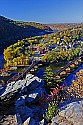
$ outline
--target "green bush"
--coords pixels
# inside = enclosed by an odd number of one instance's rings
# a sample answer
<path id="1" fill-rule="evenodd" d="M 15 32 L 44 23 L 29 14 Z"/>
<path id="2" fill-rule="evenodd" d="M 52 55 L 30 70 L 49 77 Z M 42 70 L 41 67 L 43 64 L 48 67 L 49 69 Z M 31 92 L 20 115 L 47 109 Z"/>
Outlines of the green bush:
<path id="1" fill-rule="evenodd" d="M 52 119 L 54 115 L 56 115 L 58 111 L 58 107 L 56 103 L 52 102 L 50 102 L 48 106 L 48 108 L 45 114 L 45 118 L 48 122 Z"/>

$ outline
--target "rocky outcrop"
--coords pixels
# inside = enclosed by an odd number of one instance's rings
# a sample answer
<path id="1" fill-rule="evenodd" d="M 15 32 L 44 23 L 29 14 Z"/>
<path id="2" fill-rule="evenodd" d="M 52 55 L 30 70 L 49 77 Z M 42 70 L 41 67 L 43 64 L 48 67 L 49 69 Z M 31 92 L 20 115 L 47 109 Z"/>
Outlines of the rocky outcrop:
<path id="1" fill-rule="evenodd" d="M 17 99 L 15 103 L 16 107 L 16 110 L 18 115 L 16 115 L 18 120 L 17 119 L 18 123 L 18 125 L 20 125 L 20 122 L 19 121 L 23 121 L 21 122 L 25 125 L 33 125 L 37 124 L 36 125 L 40 123 L 38 122 L 42 123 L 39 121 L 43 121 L 42 120 L 43 117 L 42 117 L 45 110 L 43 109 L 38 105 L 39 101 L 39 100 L 42 96 L 44 93 L 46 96 L 46 92 L 44 88 L 44 82 L 40 79 L 39 78 L 32 75 L 27 75 L 26 78 L 27 82 L 26 80 L 26 86 L 23 86 L 21 90 L 21 96 Z"/>
<path id="2" fill-rule="evenodd" d="M 27 75 L 25 79 L 21 80 L 19 80 L 16 82 L 12 82 L 8 84 L 4 92 L 0 95 L 0 99 L 4 101 L 6 100 L 6 103 L 8 98 L 8 100 L 11 99 L 14 95 L 15 97 L 16 93 L 22 92 L 26 92 L 31 91 L 38 87 L 39 86 L 43 86 L 44 85 L 44 81 L 40 79 L 39 78 L 32 75 L 32 74 L 28 74 L 30 75 Z"/>
<path id="3" fill-rule="evenodd" d="M 3 101 L 6 105 L 8 101 L 9 105 L 12 101 L 15 102 L 16 111 L 16 115 L 17 123 L 19 125 L 23 124 L 26 125 L 33 125 L 37 124 L 36 125 L 44 123 L 44 121 L 42 121 L 43 117 L 43 113 L 45 112 L 45 108 L 42 108 L 39 103 L 40 99 L 42 96 L 43 95 L 47 96 L 47 94 L 44 87 L 44 81 L 41 79 L 31 74 L 28 74 L 25 79 L 17 81 L 18 82 L 12 82 L 8 84 L 3 94 L 0 97 L 3 105 Z"/>

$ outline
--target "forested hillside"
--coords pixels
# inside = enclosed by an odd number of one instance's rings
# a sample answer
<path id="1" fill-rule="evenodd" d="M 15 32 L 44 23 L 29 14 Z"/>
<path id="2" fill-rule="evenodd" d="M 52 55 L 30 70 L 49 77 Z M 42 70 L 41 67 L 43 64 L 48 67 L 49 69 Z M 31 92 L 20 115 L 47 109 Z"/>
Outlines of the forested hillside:
<path id="1" fill-rule="evenodd" d="M 29 26 L 32 26 L 37 28 L 40 29 L 47 31 L 52 31 L 51 27 L 50 29 L 50 24 L 48 27 L 47 24 L 43 24 L 34 22 L 27 22 L 15 21 L 14 23 L 19 26 L 26 28 Z"/>
<path id="2" fill-rule="evenodd" d="M 24 38 L 37 35 L 41 34 L 45 34 L 46 32 L 43 26 L 42 25 L 42 24 L 37 24 L 38 25 L 40 26 L 38 28 L 38 26 L 37 27 L 35 22 L 35 25 L 30 25 L 32 24 L 31 23 L 27 23 L 29 24 L 25 26 L 26 23 L 21 23 L 23 24 L 19 25 L 20 24 L 20 20 L 17 24 L 16 21 L 11 20 L 4 17 L 0 16 L 0 53 L 2 53 L 4 49 L 5 48 L 10 45 L 14 43 L 18 40 L 20 39 L 20 40 Z M 47 29 L 49 29 L 48 27 Z"/>

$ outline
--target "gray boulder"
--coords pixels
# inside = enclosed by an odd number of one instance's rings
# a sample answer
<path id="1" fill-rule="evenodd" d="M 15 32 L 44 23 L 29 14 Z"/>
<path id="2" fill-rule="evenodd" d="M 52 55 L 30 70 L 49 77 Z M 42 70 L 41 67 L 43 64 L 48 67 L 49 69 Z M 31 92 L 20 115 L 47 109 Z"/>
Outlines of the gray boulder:
<path id="1" fill-rule="evenodd" d="M 45 120 L 43 118 L 42 121 L 39 122 L 39 125 L 45 125 L 44 122 L 45 124 Z"/>
<path id="2" fill-rule="evenodd" d="M 27 93 L 28 91 L 27 92 L 27 87 L 25 86 L 23 86 L 21 90 L 21 93 Z"/>
<path id="3" fill-rule="evenodd" d="M 33 77 L 33 78 L 28 81 L 27 81 L 26 85 L 29 91 L 32 91 L 33 90 L 44 83 L 42 79 L 41 81 L 41 79 L 37 77 Z"/>
<path id="4" fill-rule="evenodd" d="M 31 117 L 27 118 L 27 120 L 22 124 L 25 125 L 35 125 L 35 120 L 32 118 Z"/>
<path id="5" fill-rule="evenodd" d="M 31 92 L 29 94 L 26 98 L 26 100 L 28 103 L 38 101 L 39 100 L 39 96 L 40 98 L 44 92 L 45 94 L 45 90 L 43 88 L 39 87 L 37 88 Z"/>
<path id="6" fill-rule="evenodd" d="M 22 120 L 23 121 L 24 121 L 29 117 L 33 117 L 32 110 L 33 109 L 26 107 L 28 106 L 21 106 L 17 108 L 17 114 L 18 112 L 20 116 Z"/>
<path id="7" fill-rule="evenodd" d="M 22 125 L 22 120 L 19 114 L 20 113 L 16 113 L 15 118 L 18 125 Z"/>
<path id="8" fill-rule="evenodd" d="M 21 106 L 25 105 L 25 96 L 21 96 L 15 103 L 16 108 L 19 108 L 17 107 Z"/>

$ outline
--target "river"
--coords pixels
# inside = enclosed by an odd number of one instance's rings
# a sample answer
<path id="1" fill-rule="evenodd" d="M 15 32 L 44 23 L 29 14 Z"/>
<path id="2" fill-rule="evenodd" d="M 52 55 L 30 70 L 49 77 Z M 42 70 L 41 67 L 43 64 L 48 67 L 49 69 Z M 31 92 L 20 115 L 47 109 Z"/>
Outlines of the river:
<path id="1" fill-rule="evenodd" d="M 4 67 L 4 55 L 2 55 L 4 54 L 0 55 L 0 69 L 3 69 Z"/>

